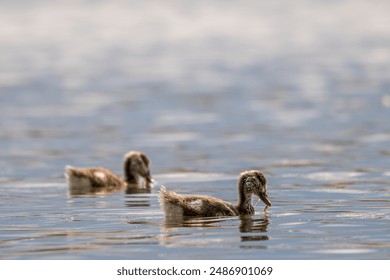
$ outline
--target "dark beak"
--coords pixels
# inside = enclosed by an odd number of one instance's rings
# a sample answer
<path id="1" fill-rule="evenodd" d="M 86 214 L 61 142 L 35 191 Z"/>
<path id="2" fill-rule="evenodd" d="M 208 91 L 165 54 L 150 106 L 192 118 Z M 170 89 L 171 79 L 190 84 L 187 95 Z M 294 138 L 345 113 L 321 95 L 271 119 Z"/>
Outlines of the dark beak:
<path id="1" fill-rule="evenodd" d="M 267 194 L 265 193 L 261 193 L 260 192 L 259 197 L 269 208 L 271 205 L 271 203 L 269 199 Z"/>
<path id="2" fill-rule="evenodd" d="M 149 184 L 153 183 L 154 181 L 151 176 L 150 173 L 151 172 L 148 172 L 145 177 L 146 183 Z"/>

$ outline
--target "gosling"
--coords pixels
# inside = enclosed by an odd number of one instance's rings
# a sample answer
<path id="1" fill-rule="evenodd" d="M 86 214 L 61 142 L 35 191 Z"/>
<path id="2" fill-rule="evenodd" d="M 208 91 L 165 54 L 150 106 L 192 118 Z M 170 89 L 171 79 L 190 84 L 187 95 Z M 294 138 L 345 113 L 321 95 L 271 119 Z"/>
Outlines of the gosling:
<path id="1" fill-rule="evenodd" d="M 144 153 L 136 151 L 131 151 L 125 155 L 123 168 L 124 170 L 124 180 L 109 170 L 102 167 L 80 168 L 73 167 L 69 165 L 65 167 L 65 175 L 69 188 L 70 194 L 74 195 L 81 194 L 107 193 L 117 191 L 115 190 L 130 188 L 149 188 L 153 181 L 150 172 L 150 162 L 148 158 Z M 144 184 L 141 184 L 142 179 L 144 179 Z"/>
<path id="2" fill-rule="evenodd" d="M 161 187 L 159 197 L 160 205 L 166 216 L 201 216 L 205 217 L 218 216 L 222 216 L 253 215 L 255 212 L 252 202 L 252 196 L 253 194 L 259 197 L 266 205 L 265 209 L 272 206 L 267 194 L 267 181 L 263 174 L 259 171 L 255 170 L 250 171 L 245 171 L 241 173 L 238 182 L 238 195 L 239 197 L 237 206 L 231 203 L 214 197 L 202 195 L 190 196 L 182 196 L 168 190 L 163 186 Z"/>

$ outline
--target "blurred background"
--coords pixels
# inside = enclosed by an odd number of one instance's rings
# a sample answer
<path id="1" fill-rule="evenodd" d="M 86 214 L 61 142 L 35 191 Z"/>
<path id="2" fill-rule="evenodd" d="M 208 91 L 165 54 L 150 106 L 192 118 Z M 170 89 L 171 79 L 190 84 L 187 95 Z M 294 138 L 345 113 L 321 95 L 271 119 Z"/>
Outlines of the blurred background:
<path id="1" fill-rule="evenodd" d="M 103 164 L 121 169 L 121 157 L 128 149 L 140 149 L 150 154 L 154 169 L 159 172 L 177 169 L 206 170 L 233 172 L 249 167 L 263 167 L 289 160 L 332 161 L 335 166 L 346 160 L 345 149 L 349 156 L 361 161 L 356 167 L 388 168 L 389 158 L 390 127 L 389 123 L 390 97 L 390 4 L 386 1 L 271 1 L 153 1 L 0 1 L 0 112 L 1 178 L 44 178 L 61 174 L 64 164 Z M 370 164 L 363 162 L 371 157 Z"/>
<path id="2" fill-rule="evenodd" d="M 9 229 L 0 232 L 4 241 L 2 249 L 7 258 L 56 257 L 116 258 L 135 256 L 142 258 L 259 258 L 259 252 L 266 252 L 261 258 L 389 258 L 390 98 L 390 0 L 330 0 L 261 1 L 257 0 L 139 1 L 74 0 L 58 1 L 32 0 L 0 0 L 0 189 L 1 223 Z M 158 187 L 145 197 L 115 195 L 87 200 L 67 199 L 67 187 L 63 175 L 65 165 L 106 167 L 118 173 L 122 173 L 122 155 L 130 150 L 143 150 L 152 160 L 152 173 L 158 184 L 164 183 L 177 192 L 210 194 L 232 201 L 236 199 L 235 183 L 239 172 L 246 169 L 261 169 L 268 178 L 270 195 L 273 206 L 270 210 L 271 216 L 247 223 L 240 230 L 257 232 L 254 238 L 242 237 L 246 246 L 240 244 L 235 220 L 223 225 L 228 232 L 204 230 L 211 239 L 195 230 L 176 229 L 183 237 L 160 233 L 162 214 L 156 199 Z M 136 234 L 143 236 L 139 249 L 127 238 Z M 121 248 L 114 246 L 108 236 L 120 241 Z M 63 246 L 67 246 L 70 256 L 64 256 Z M 62 238 L 63 231 L 71 233 Z"/>

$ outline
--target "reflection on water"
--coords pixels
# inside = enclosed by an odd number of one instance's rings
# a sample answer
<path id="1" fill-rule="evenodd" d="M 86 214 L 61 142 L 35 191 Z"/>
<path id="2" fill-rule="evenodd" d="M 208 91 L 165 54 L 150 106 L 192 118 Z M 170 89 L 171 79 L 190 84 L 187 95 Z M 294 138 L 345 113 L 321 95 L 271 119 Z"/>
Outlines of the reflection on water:
<path id="1" fill-rule="evenodd" d="M 148 187 L 143 187 L 141 188 L 137 185 L 128 185 L 125 190 L 125 194 L 131 195 L 132 194 L 139 194 L 150 193 L 152 189 L 153 186 L 151 185 L 146 186 Z"/>
<path id="2" fill-rule="evenodd" d="M 251 216 L 241 217 L 241 221 L 239 229 L 241 233 L 246 233 L 243 235 L 241 235 L 241 242 L 244 242 L 239 248 L 246 249 L 266 249 L 268 245 L 262 242 L 269 240 L 267 233 L 267 228 L 269 224 L 269 219 L 268 214 L 264 214 L 264 218 L 254 218 Z"/>
<path id="3" fill-rule="evenodd" d="M 124 189 L 121 187 L 116 187 L 100 188 L 86 187 L 74 186 L 70 186 L 68 189 L 68 196 L 71 197 L 83 196 L 100 195 L 113 193 Z"/>
<path id="4" fill-rule="evenodd" d="M 208 227 L 213 228 L 223 227 L 223 222 L 232 219 L 231 217 L 195 217 L 170 216 L 166 216 L 164 219 L 164 223 L 162 225 L 162 229 L 165 231 L 169 231 L 176 228 L 187 227 L 191 227 L 204 228 Z"/>
<path id="5" fill-rule="evenodd" d="M 127 195 L 125 197 L 125 206 L 128 207 L 147 207 L 151 206 L 151 202 L 149 201 L 153 198 L 149 196 L 144 196 L 140 194 L 150 193 L 150 190 L 146 191 L 146 190 L 141 191 L 142 190 L 138 189 L 140 191 L 135 192 L 129 193 L 126 192 Z M 128 194 L 136 194 L 136 196 L 132 196 Z"/>
<path id="6" fill-rule="evenodd" d="M 69 186 L 68 189 L 68 196 L 71 197 L 86 196 L 97 195 L 110 194 L 115 192 L 122 191 L 126 194 L 135 194 L 150 193 L 153 186 L 152 184 L 147 184 L 144 188 L 144 184 L 142 182 L 141 186 L 137 184 L 128 184 L 125 186 L 113 186 L 101 187 L 99 188 L 87 186 L 88 187 L 82 186 Z"/>
<path id="7" fill-rule="evenodd" d="M 254 218 L 251 216 L 241 216 L 240 219 L 241 220 L 240 227 L 240 232 L 267 232 L 267 228 L 269 223 L 269 218 L 268 214 L 264 214 L 264 218 Z"/>

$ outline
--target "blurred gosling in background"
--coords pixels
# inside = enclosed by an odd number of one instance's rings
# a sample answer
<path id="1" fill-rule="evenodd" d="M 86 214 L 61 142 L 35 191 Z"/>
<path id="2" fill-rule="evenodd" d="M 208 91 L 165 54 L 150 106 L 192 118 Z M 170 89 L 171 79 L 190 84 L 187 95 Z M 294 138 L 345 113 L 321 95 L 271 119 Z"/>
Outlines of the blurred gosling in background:
<path id="1" fill-rule="evenodd" d="M 72 195 L 106 193 L 113 192 L 117 190 L 131 188 L 150 188 L 153 181 L 150 174 L 150 162 L 148 158 L 144 153 L 137 151 L 131 151 L 124 156 L 124 163 L 123 167 L 124 171 L 124 179 L 121 178 L 109 170 L 102 167 L 80 168 L 73 167 L 69 165 L 65 167 L 65 175 L 69 188 L 69 193 Z"/>

